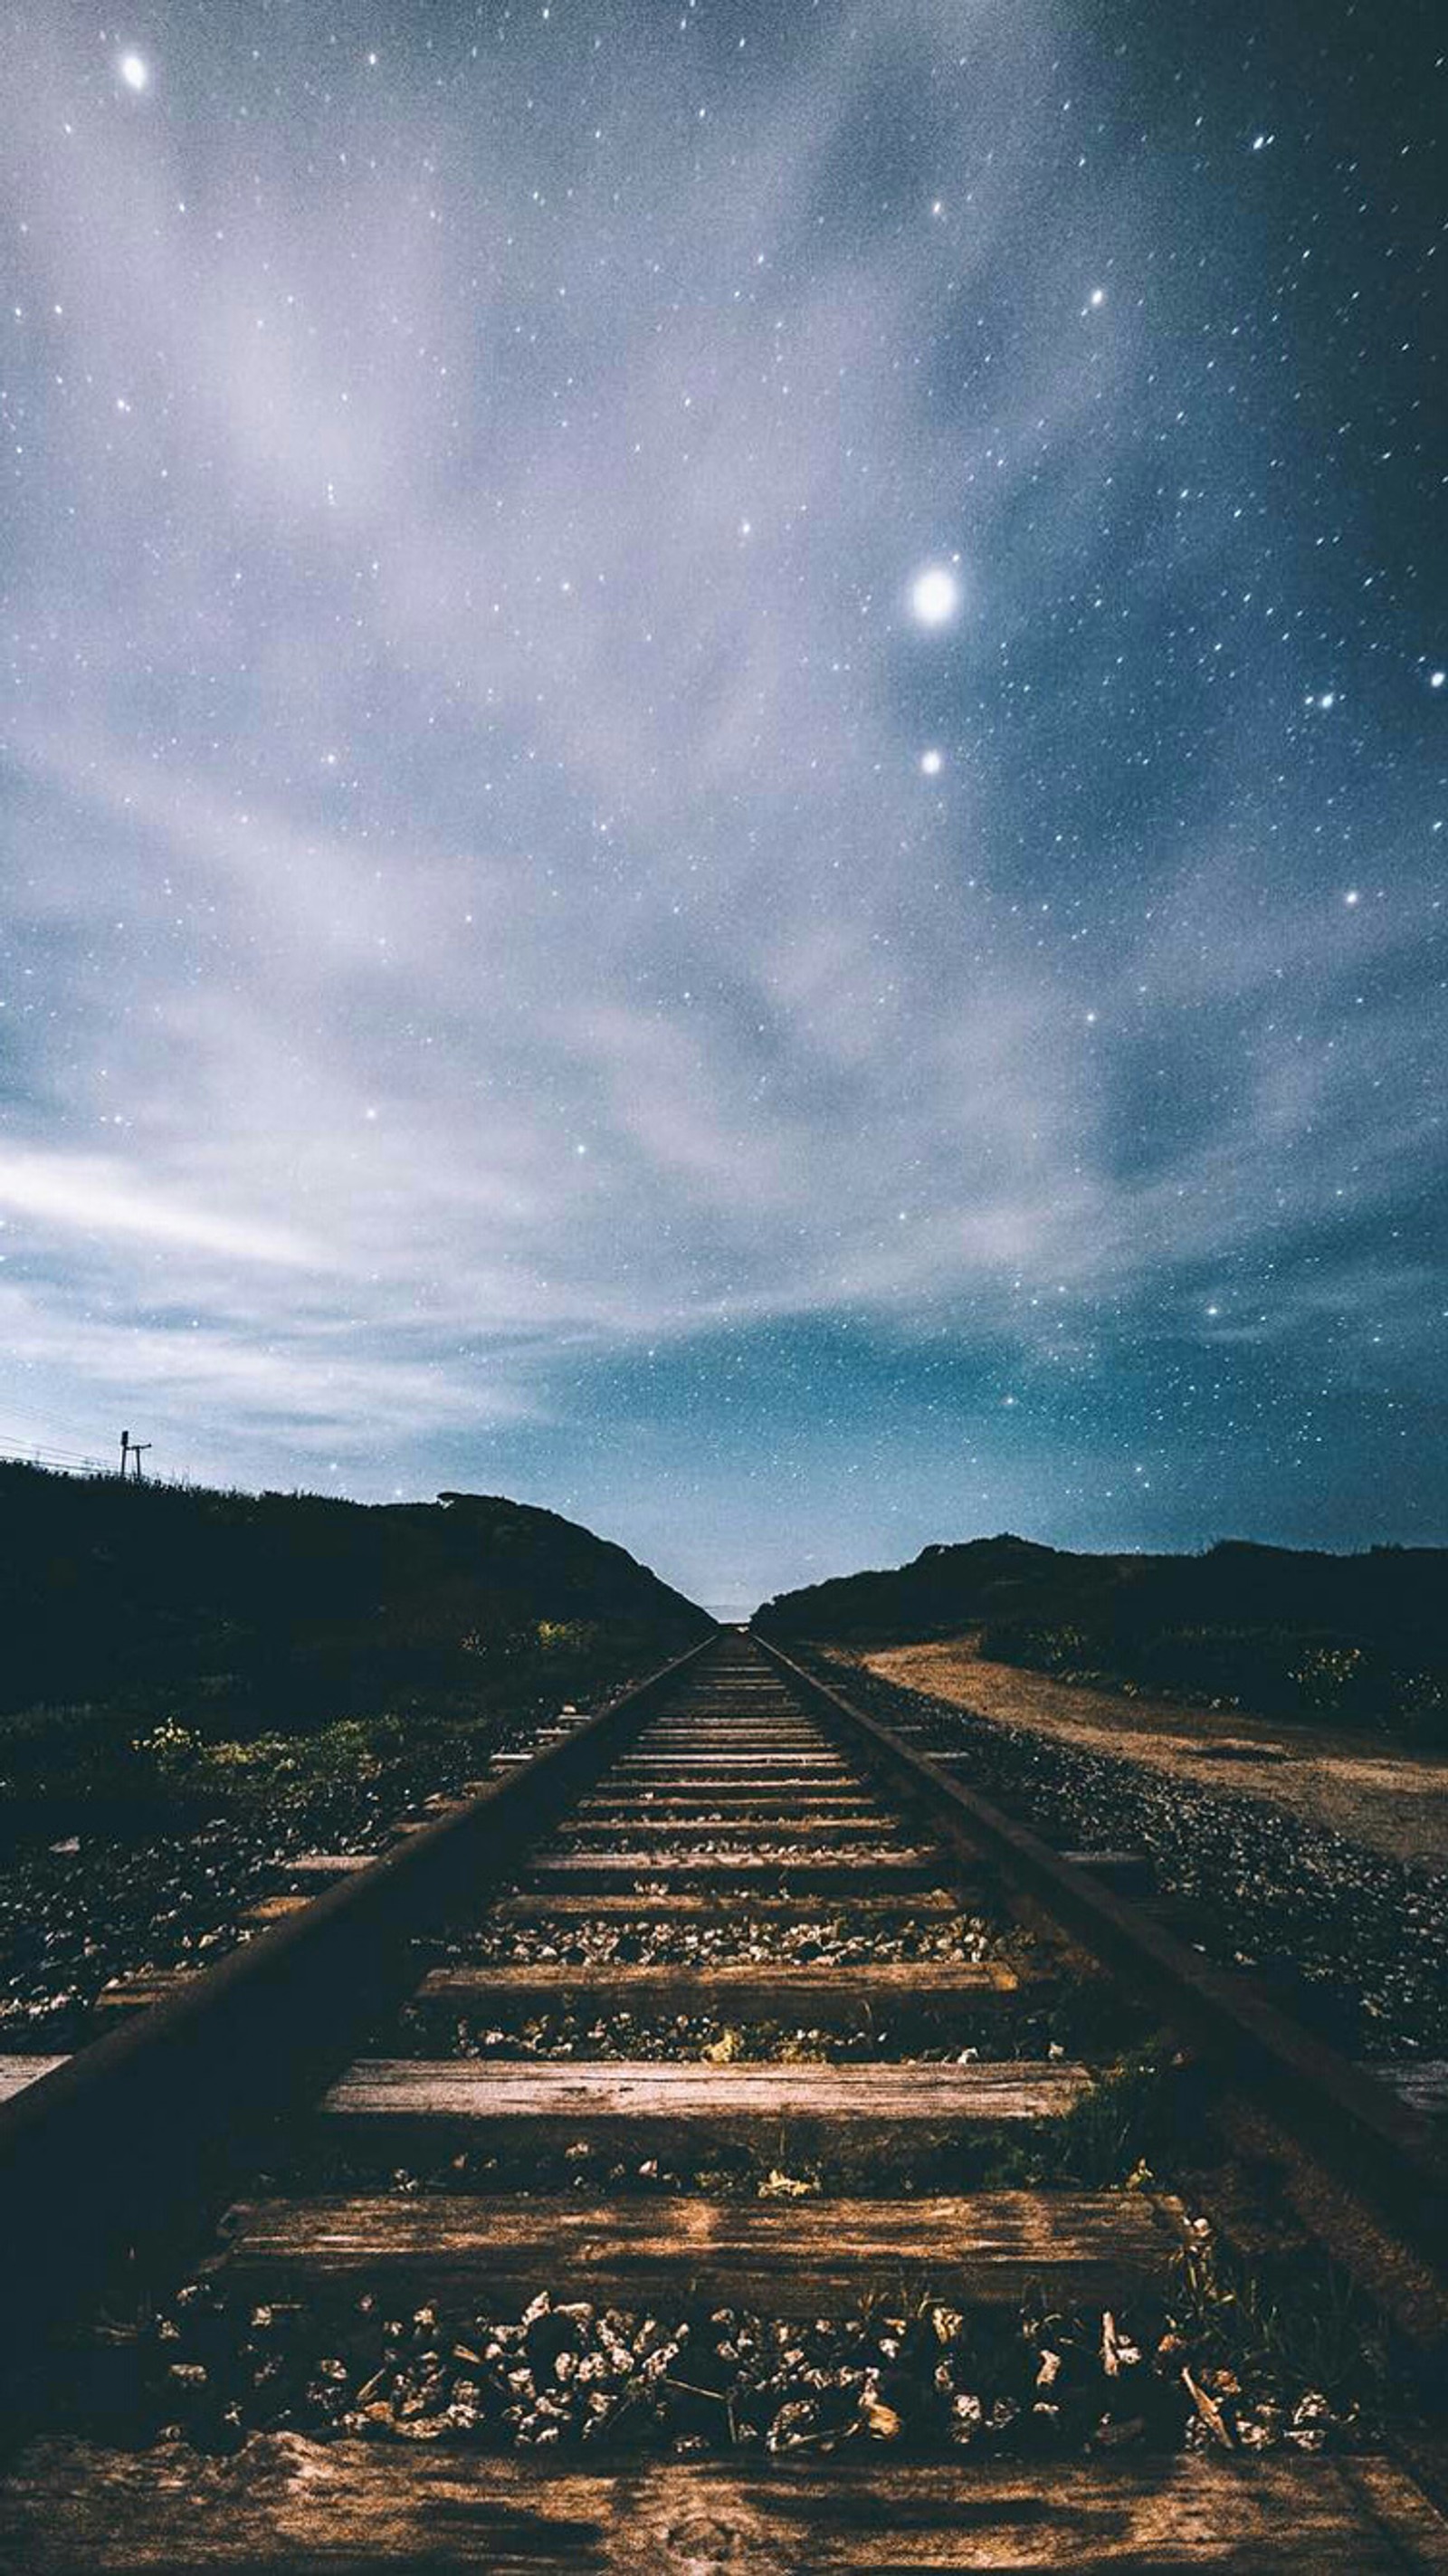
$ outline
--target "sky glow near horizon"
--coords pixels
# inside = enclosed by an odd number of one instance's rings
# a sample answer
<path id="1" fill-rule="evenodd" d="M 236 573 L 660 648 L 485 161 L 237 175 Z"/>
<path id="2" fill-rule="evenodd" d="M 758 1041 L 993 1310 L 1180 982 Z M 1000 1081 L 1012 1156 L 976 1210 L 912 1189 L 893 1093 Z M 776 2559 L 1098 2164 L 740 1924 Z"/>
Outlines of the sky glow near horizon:
<path id="1" fill-rule="evenodd" d="M 1442 1113 L 1445 788 L 1443 44 L 1430 8 L 1174 12 L 908 0 L 861 6 L 270 8 L 155 6 L 127 25 L 21 7 L 5 104 L 0 872 L 0 1443 L 112 1455 L 124 1425 L 173 1473 L 389 1497 L 466 1484 L 568 1511 L 716 1606 L 1006 1525 L 1068 1545 L 1177 1546 L 1232 1532 L 1318 1544 L 1446 1537 Z"/>

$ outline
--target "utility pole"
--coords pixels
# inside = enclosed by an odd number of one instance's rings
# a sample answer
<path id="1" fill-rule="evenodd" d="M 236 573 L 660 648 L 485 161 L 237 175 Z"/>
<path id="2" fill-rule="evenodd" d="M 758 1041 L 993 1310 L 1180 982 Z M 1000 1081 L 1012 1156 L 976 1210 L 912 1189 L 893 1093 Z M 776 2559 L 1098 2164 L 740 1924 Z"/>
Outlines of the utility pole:
<path id="1" fill-rule="evenodd" d="M 151 1441 L 143 1443 L 132 1440 L 128 1430 L 123 1430 L 121 1437 L 121 1459 L 120 1470 L 123 1481 L 127 1475 L 128 1458 L 134 1459 L 134 1477 L 136 1481 L 143 1481 L 143 1472 L 141 1463 L 142 1453 L 154 1445 Z"/>
<path id="2" fill-rule="evenodd" d="M 120 1457 L 120 1472 L 123 1481 L 127 1471 L 127 1461 L 129 1445 L 129 1434 L 128 1430 L 123 1429 L 121 1436 Z"/>

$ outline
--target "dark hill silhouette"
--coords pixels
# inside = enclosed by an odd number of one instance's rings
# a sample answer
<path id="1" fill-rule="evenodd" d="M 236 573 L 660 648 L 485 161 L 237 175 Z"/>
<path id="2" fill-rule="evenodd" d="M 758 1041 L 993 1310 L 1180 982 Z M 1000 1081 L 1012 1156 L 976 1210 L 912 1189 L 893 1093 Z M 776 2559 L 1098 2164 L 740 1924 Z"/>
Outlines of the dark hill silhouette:
<path id="1" fill-rule="evenodd" d="M 1348 1557 L 1226 1540 L 1199 1555 L 1086 1555 L 1005 1535 L 928 1547 L 905 1567 L 841 1577 L 775 1597 L 756 1616 L 766 1632 L 844 1642 L 905 1643 L 979 1628 L 983 1651 L 1001 1660 L 1223 1699 L 1284 1714 L 1327 1716 L 1402 1729 L 1426 1741 L 1448 1741 L 1448 1550 L 1377 1547 Z"/>
<path id="2" fill-rule="evenodd" d="M 1005 1532 L 994 1537 L 927 1546 L 911 1564 L 889 1571 L 863 1571 L 775 1597 L 757 1615 L 762 1626 L 825 1637 L 915 1640 L 994 1620 L 1037 1615 L 1047 1602 L 1054 1616 L 1085 1607 L 1100 1593 L 1105 1571 L 1151 1561 L 1077 1556 Z"/>
<path id="3" fill-rule="evenodd" d="M 476 1693 L 552 1642 L 607 1645 L 610 1661 L 659 1662 L 709 1627 L 707 1616 L 618 1547 L 552 1512 L 493 1496 L 445 1495 L 435 1504 L 368 1505 L 302 1493 L 261 1495 L 61 1476 L 18 1464 L 0 1466 L 0 1709 L 63 1704 L 150 1706 L 168 1693 L 183 1694 L 189 1721 L 257 1711 L 268 1725 L 307 1725 L 320 1715 L 377 1706 L 397 1691 Z"/>

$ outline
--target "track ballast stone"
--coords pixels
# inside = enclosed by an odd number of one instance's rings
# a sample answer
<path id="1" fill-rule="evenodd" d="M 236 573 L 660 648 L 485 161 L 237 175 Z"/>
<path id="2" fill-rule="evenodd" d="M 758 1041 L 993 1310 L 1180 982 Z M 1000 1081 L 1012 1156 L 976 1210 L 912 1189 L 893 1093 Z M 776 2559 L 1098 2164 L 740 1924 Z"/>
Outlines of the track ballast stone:
<path id="1" fill-rule="evenodd" d="M 1315 2020 L 1347 2053 L 1376 2058 L 1448 2055 L 1448 1873 L 1415 1872 L 1270 1803 L 1158 1776 L 1139 1762 L 1072 1747 L 885 1680 L 856 1665 L 818 1657 L 820 1673 L 889 1725 L 930 1723 L 920 1750 L 970 1751 L 969 1783 L 985 1796 L 1010 1803 L 1044 1838 L 1063 1849 L 1141 1849 L 1152 1855 L 1162 1888 L 1191 1900 L 1211 1928 L 1213 1953 L 1229 1964 L 1289 1970 L 1301 1982 Z"/>
<path id="2" fill-rule="evenodd" d="M 878 2445 L 913 2455 L 968 2452 L 983 2459 L 1078 2456 L 1120 2449 L 1347 2450 L 1373 2433 L 1372 2409 L 1284 2374 L 1234 2361 L 1184 2298 L 1066 2315 L 1037 2302 L 1014 2316 L 926 2300 L 804 2322 L 726 2308 L 626 2312 L 540 2292 L 520 2313 L 450 2312 L 426 2302 L 406 2317 L 388 2316 L 366 2298 L 340 2326 L 286 2306 L 230 2307 L 204 2284 L 188 2286 L 150 2331 L 132 2439 L 188 2439 L 202 2450 L 235 2449 L 251 2432 L 285 2430 L 388 2442 L 442 2442 L 483 2448 L 835 2454 Z"/>

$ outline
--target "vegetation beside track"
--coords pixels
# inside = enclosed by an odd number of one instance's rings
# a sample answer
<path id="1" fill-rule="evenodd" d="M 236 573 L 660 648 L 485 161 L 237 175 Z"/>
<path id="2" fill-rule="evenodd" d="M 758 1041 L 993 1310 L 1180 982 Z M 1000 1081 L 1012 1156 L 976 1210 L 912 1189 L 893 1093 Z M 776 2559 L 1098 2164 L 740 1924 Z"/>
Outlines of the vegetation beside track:
<path id="1" fill-rule="evenodd" d="M 357 1758 L 387 1757 L 398 1730 L 450 1719 L 465 1725 L 547 1688 L 567 1697 L 662 1663 L 708 1629 L 707 1617 L 619 1548 L 555 1514 L 495 1497 L 454 1495 L 436 1503 L 371 1506 L 306 1494 L 246 1494 L 58 1475 L 0 1464 L 0 1617 L 7 1647 L 0 1676 L 0 1832 L 45 1827 L 65 1800 L 117 1822 L 189 1821 L 212 1804 L 307 1778 L 308 1756 L 288 1753 L 286 1739 L 320 1738 L 310 1771 L 323 1778 Z M 335 1733 L 339 1719 L 382 1730 L 379 1737 Z"/>
<path id="2" fill-rule="evenodd" d="M 501 1742 L 570 1701 L 584 1705 L 669 1659 L 708 1627 L 704 1615 L 619 1549 L 554 1514 L 494 1498 L 457 1496 L 442 1504 L 369 1507 L 310 1495 L 253 1495 L 65 1476 L 0 1464 L 0 1612 L 7 1647 L 0 1679 L 0 2038 L 9 2049 L 69 2046 L 110 1980 L 143 1968 L 206 1965 L 235 1939 L 240 1915 L 292 1852 L 368 1850 L 414 1801 L 462 1787 Z"/>
<path id="3" fill-rule="evenodd" d="M 630 1678 L 628 1637 L 579 1649 L 550 1645 L 515 1665 L 514 1696 L 440 1710 L 418 1707 L 334 1720 L 306 1735 L 274 1733 L 207 1739 L 177 1719 L 166 1719 L 138 1739 L 117 1740 L 117 1711 L 44 1712 L 53 1729 L 45 1829 L 37 1832 L 35 1804 L 10 1812 L 9 1847 L 0 1858 L 0 2048 L 47 2051 L 72 2045 L 88 2030 L 98 2002 L 114 1980 L 145 1970 L 208 1966 L 235 1942 L 246 1907 L 273 1887 L 289 1856 L 310 1851 L 365 1852 L 377 1848 L 401 1816 L 427 1796 L 459 1792 L 499 1749 L 525 1740 L 568 1699 L 588 1706 Z M 85 1774 L 83 1747 L 97 1729 L 109 1747 L 99 1779 Z"/>
<path id="4" fill-rule="evenodd" d="M 757 1625 L 780 1640 L 827 1637 L 850 1643 L 903 1644 L 979 1629 L 985 1656 L 1097 1686 L 1180 1694 L 1228 1709 L 1369 1729 L 1426 1748 L 1448 1745 L 1448 1550 L 1379 1547 L 1346 1557 L 1228 1540 L 1194 1556 L 1075 1554 L 1006 1535 L 926 1549 L 907 1566 L 838 1578 L 775 1597 L 759 1614 Z"/>

